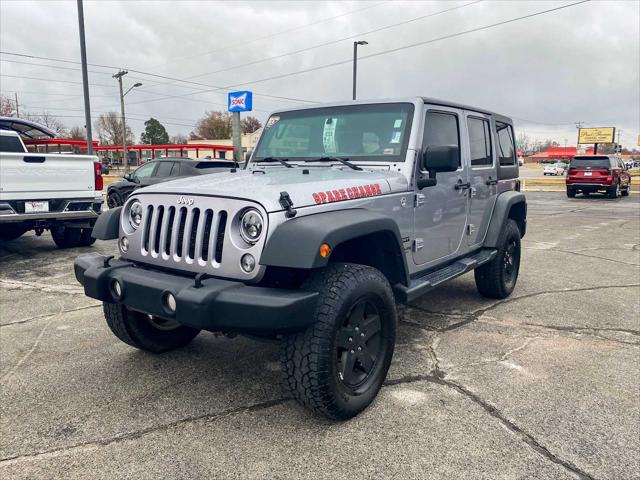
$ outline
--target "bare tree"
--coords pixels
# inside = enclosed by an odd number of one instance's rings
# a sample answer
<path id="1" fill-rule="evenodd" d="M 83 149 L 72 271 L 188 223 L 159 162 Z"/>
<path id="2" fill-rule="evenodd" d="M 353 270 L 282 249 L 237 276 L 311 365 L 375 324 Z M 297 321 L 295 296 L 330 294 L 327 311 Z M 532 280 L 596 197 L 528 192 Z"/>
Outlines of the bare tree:
<path id="1" fill-rule="evenodd" d="M 178 135 L 174 135 L 170 136 L 170 143 L 175 144 L 186 144 L 188 140 L 187 136 L 183 134 L 176 134 Z"/>
<path id="2" fill-rule="evenodd" d="M 109 112 L 100 115 L 95 122 L 95 128 L 101 145 L 122 145 L 122 124 L 120 114 L 113 112 Z M 127 124 L 126 133 L 126 138 L 127 144 L 132 144 L 134 140 L 133 134 L 129 126 Z"/>
<path id="3" fill-rule="evenodd" d="M 79 126 L 75 126 L 70 129 L 68 134 L 68 138 L 76 140 L 82 140 L 86 139 L 85 129 Z"/>
<path id="4" fill-rule="evenodd" d="M 247 117 L 241 120 L 241 130 L 243 134 L 248 134 L 253 133 L 262 127 L 261 122 L 255 117 L 251 116 L 247 116 Z"/>
<path id="5" fill-rule="evenodd" d="M 26 119 L 42 125 L 54 131 L 58 136 L 65 137 L 68 135 L 68 130 L 64 123 L 58 118 L 49 112 L 46 111 L 40 114 L 30 112 L 26 112 L 21 116 Z"/>
<path id="6" fill-rule="evenodd" d="M 0 95 L 0 116 L 10 117 L 16 115 L 15 102 L 8 97 L 4 95 Z"/>
<path id="7" fill-rule="evenodd" d="M 204 117 L 197 121 L 195 130 L 190 135 L 190 139 L 227 139 L 231 138 L 231 114 L 227 112 L 215 111 L 206 111 Z"/>

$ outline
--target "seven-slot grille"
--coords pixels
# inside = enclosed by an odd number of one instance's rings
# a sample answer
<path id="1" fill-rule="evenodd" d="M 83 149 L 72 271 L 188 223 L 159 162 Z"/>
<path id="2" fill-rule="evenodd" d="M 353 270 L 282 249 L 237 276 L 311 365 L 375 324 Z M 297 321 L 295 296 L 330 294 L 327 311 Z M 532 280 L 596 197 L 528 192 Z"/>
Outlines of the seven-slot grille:
<path id="1" fill-rule="evenodd" d="M 162 257 L 165 261 L 170 259 L 179 264 L 183 262 L 190 264 L 195 262 L 203 266 L 209 265 L 217 269 L 221 264 L 224 245 L 225 229 L 227 225 L 227 211 L 223 210 L 202 209 L 195 207 L 177 206 L 150 205 L 146 207 L 142 231 L 141 252 L 143 256 L 150 255 L 155 258 Z"/>

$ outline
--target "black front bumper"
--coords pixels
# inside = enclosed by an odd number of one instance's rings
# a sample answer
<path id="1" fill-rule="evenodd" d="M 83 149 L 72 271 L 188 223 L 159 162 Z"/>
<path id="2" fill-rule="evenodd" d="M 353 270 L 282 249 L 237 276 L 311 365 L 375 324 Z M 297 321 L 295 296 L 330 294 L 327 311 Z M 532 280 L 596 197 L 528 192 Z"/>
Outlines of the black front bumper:
<path id="1" fill-rule="evenodd" d="M 106 257 L 99 255 L 84 255 L 77 258 L 74 263 L 75 276 L 83 286 L 87 296 L 106 302 L 123 304 L 133 310 L 164 318 L 175 318 L 180 324 L 211 331 L 264 334 L 284 333 L 304 329 L 312 322 L 318 294 L 314 292 L 287 290 L 246 285 L 241 282 L 210 278 L 202 281 L 201 287 L 196 287 L 193 278 L 141 267 L 129 261 L 113 259 L 105 266 Z M 164 297 L 169 292 L 176 297 L 176 310 L 173 314 L 166 307 Z M 123 295 L 117 300 L 113 291 L 113 280 L 120 282 Z"/>

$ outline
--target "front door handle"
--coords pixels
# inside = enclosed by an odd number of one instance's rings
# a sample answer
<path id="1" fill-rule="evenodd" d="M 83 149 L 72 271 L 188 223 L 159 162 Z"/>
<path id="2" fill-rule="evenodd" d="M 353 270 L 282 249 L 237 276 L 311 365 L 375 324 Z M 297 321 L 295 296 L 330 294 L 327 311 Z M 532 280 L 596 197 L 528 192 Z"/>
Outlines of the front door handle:
<path id="1" fill-rule="evenodd" d="M 486 185 L 490 186 L 491 185 L 495 185 L 499 182 L 498 181 L 497 179 L 492 179 L 490 176 L 486 182 Z"/>
<path id="2" fill-rule="evenodd" d="M 457 181 L 459 182 L 455 185 L 455 189 L 457 190 L 461 190 L 470 188 L 471 186 L 470 182 L 462 183 L 462 181 Z"/>

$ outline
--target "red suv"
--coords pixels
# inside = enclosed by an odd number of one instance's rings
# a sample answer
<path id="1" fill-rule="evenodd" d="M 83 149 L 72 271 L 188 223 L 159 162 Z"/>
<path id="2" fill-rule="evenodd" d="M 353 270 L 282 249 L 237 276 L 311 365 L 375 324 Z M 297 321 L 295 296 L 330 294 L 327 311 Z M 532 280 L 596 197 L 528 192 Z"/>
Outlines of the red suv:
<path id="1" fill-rule="evenodd" d="M 591 193 L 602 192 L 608 194 L 609 198 L 615 198 L 629 195 L 631 181 L 631 177 L 624 163 L 618 157 L 606 155 L 583 155 L 575 157 L 571 160 L 566 178 L 567 197 L 574 198 L 579 191 L 585 196 Z"/>

